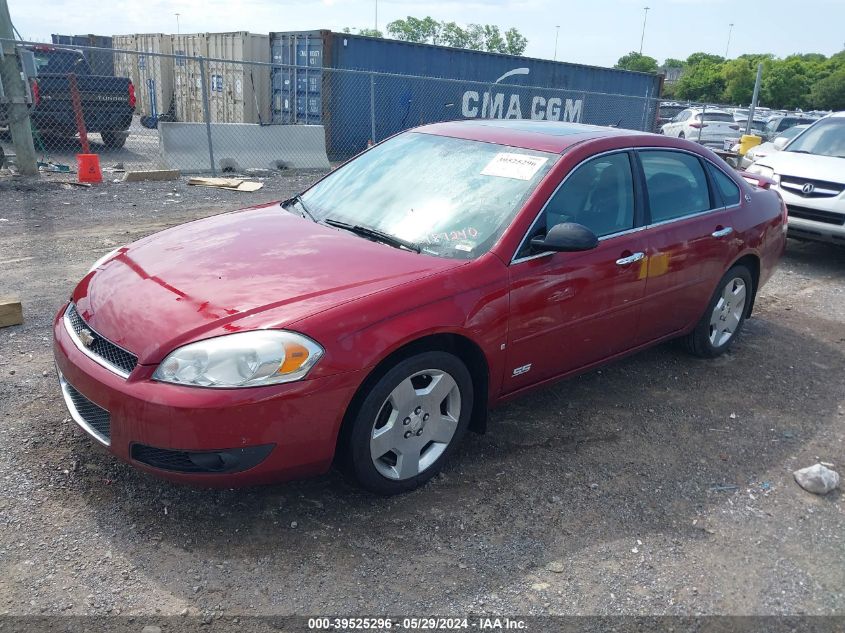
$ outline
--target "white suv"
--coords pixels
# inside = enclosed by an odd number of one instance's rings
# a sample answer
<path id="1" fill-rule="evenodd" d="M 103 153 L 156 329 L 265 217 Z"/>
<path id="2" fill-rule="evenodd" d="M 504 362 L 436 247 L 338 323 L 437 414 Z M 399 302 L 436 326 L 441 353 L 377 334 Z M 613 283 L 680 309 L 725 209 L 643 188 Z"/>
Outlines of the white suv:
<path id="1" fill-rule="evenodd" d="M 788 228 L 790 236 L 795 238 L 829 242 L 845 246 L 845 111 L 830 115 L 814 123 L 792 140 L 776 141 L 775 146 L 782 144 L 783 150 L 764 156 L 748 168 L 749 172 L 769 177 L 775 181 L 775 187 L 781 194 L 788 208 L 789 219 Z"/>
<path id="2" fill-rule="evenodd" d="M 737 137 L 740 126 L 735 122 L 732 114 L 722 110 L 707 108 L 688 108 L 678 113 L 672 120 L 662 126 L 661 133 L 668 136 L 683 138 L 708 146 L 722 148 L 726 139 Z"/>

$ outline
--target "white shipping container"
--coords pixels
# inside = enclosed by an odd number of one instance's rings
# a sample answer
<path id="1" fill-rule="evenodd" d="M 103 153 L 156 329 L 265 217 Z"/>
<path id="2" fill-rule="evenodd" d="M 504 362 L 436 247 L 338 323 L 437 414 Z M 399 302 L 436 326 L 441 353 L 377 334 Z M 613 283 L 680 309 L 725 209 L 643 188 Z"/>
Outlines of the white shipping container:
<path id="1" fill-rule="evenodd" d="M 187 122 L 203 122 L 202 88 L 200 68 L 194 58 L 201 56 L 208 57 L 208 39 L 206 34 L 181 34 L 171 36 L 171 45 L 172 51 L 175 56 L 174 65 L 174 97 L 176 117 L 178 121 Z"/>
<path id="2" fill-rule="evenodd" d="M 244 32 L 207 33 L 208 53 L 209 60 L 207 70 L 210 116 L 211 122 L 226 123 L 270 123 L 270 74 L 269 67 L 270 57 L 269 36 Z M 260 62 L 263 64 L 251 64 L 247 62 Z M 232 61 L 214 61 L 215 59 Z"/>
<path id="3" fill-rule="evenodd" d="M 160 57 L 149 53 L 172 54 L 170 35 L 158 34 L 113 35 L 113 48 L 134 52 L 125 54 L 115 53 L 115 75 L 130 78 L 135 87 L 136 97 L 136 114 L 143 116 L 152 116 L 152 95 L 155 95 L 157 113 L 160 115 L 168 111 L 173 101 L 173 59 L 169 57 Z"/>
<path id="4" fill-rule="evenodd" d="M 169 111 L 173 101 L 173 84 L 174 62 L 173 57 L 164 57 L 148 54 L 153 53 L 172 55 L 171 39 L 169 35 L 161 34 L 135 34 L 135 42 L 137 51 L 138 81 L 136 88 L 137 102 L 136 113 L 149 116 L 153 114 L 153 94 L 155 99 L 156 111 L 160 115 Z"/>
<path id="5" fill-rule="evenodd" d="M 114 53 L 114 74 L 118 77 L 128 77 L 136 87 L 136 99 L 139 88 L 137 56 L 133 54 Z M 114 35 L 112 38 L 113 48 L 123 50 L 136 51 L 136 41 L 134 33 L 133 35 Z"/>

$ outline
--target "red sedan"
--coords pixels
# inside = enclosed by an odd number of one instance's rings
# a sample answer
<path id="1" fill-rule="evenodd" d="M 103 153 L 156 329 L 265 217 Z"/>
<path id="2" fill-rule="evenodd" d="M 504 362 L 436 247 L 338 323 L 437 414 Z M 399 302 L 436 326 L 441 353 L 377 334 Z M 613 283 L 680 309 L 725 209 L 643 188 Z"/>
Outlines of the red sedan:
<path id="1" fill-rule="evenodd" d="M 590 369 L 668 339 L 682 338 L 693 354 L 712 358 L 728 350 L 751 312 L 757 290 L 768 280 L 785 247 L 786 211 L 778 195 L 761 179 L 750 185 L 707 149 L 686 141 L 643 133 L 565 123 L 513 121 L 469 121 L 428 125 L 391 138 L 350 161 L 293 199 L 188 223 L 118 249 L 95 264 L 54 319 L 54 346 L 62 391 L 74 421 L 114 454 L 146 471 L 180 481 L 229 487 L 324 473 L 336 458 L 362 486 L 385 495 L 412 489 L 437 473 L 469 428 L 484 431 L 487 408 L 532 388 Z"/>

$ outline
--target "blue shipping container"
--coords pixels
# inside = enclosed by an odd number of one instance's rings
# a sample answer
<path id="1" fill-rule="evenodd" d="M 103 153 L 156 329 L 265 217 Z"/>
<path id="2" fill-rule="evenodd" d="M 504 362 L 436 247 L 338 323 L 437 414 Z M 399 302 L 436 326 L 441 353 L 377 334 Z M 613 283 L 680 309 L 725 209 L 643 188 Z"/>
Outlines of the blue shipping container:
<path id="1" fill-rule="evenodd" d="M 279 124 L 324 124 L 331 160 L 342 159 L 362 151 L 370 140 L 377 141 L 405 129 L 436 121 L 470 118 L 521 118 L 574 121 L 647 130 L 653 127 L 661 79 L 658 75 L 370 37 L 327 31 L 270 33 L 273 70 L 271 78 L 272 122 Z"/>
<path id="2" fill-rule="evenodd" d="M 83 46 L 112 49 L 112 36 L 84 35 L 76 35 L 72 36 L 68 35 L 52 34 L 51 37 L 53 44 L 72 47 L 75 46 Z M 91 67 L 93 74 L 97 75 L 114 76 L 114 54 L 110 51 L 98 51 L 84 50 L 83 54 Z"/>

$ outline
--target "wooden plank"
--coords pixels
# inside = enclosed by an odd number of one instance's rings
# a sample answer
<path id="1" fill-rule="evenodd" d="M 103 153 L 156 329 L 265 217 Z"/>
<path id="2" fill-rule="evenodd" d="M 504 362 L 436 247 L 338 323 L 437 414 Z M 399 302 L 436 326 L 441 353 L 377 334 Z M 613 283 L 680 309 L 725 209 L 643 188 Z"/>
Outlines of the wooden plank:
<path id="1" fill-rule="evenodd" d="M 180 172 L 177 170 L 148 170 L 146 171 L 126 171 L 123 178 L 123 182 L 157 181 L 177 180 L 180 176 Z"/>
<path id="2" fill-rule="evenodd" d="M 232 191 L 247 192 L 253 192 L 263 188 L 263 183 L 258 182 L 246 181 L 241 179 L 229 178 L 190 178 L 187 185 L 209 187 Z"/>
<path id="3" fill-rule="evenodd" d="M 23 319 L 22 306 L 19 300 L 11 298 L 0 298 L 0 327 L 4 327 L 23 324 Z"/>

